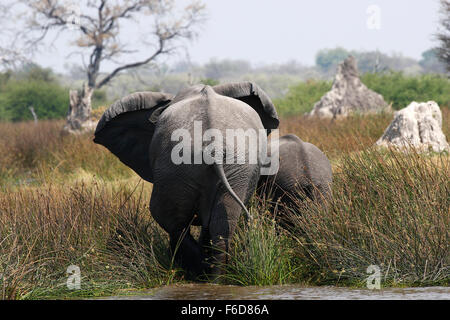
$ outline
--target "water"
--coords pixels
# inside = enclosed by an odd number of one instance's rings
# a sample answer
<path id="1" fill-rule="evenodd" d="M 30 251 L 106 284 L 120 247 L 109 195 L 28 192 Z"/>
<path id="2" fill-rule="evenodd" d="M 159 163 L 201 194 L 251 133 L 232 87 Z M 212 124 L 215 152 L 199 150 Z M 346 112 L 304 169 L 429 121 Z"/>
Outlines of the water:
<path id="1" fill-rule="evenodd" d="M 376 300 L 404 300 L 408 299 L 423 300 L 450 300 L 450 287 L 397 288 L 388 288 L 379 290 L 359 289 L 355 289 L 329 286 L 321 287 L 309 287 L 292 285 L 261 287 L 251 286 L 247 287 L 233 286 L 228 286 L 209 284 L 187 284 L 183 285 L 172 285 L 159 288 L 146 292 L 131 296 L 112 296 L 105 299 L 126 299 L 149 300 L 235 300 L 256 300 L 260 299 L 275 300 L 320 300 L 324 299 L 335 300 L 363 300 L 367 299 Z"/>

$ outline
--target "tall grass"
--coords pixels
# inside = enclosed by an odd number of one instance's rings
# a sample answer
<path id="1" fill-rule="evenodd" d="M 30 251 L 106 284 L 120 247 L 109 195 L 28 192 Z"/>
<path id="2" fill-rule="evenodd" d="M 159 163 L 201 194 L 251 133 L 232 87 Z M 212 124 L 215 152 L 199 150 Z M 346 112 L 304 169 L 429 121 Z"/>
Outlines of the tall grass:
<path id="1" fill-rule="evenodd" d="M 252 207 L 252 216 L 255 217 L 248 225 L 245 223 L 240 224 L 234 237 L 228 257 L 228 263 L 225 268 L 226 272 L 222 278 L 224 283 L 243 285 L 265 285 L 284 284 L 288 283 L 293 279 L 296 269 L 292 259 L 294 251 L 292 246 L 293 242 L 286 232 L 278 226 L 274 218 L 268 214 L 269 207 L 263 201 L 255 201 Z"/>
<path id="2" fill-rule="evenodd" d="M 290 133 L 295 134 L 304 141 L 314 144 L 333 160 L 339 159 L 343 154 L 347 154 L 351 152 L 363 150 L 372 145 L 381 137 L 385 129 L 392 120 L 393 116 L 389 114 L 379 114 L 381 115 L 353 116 L 345 119 L 334 121 L 327 119 L 313 119 L 302 116 L 296 116 L 285 119 L 281 122 L 280 129 L 280 136 Z"/>
<path id="3" fill-rule="evenodd" d="M 64 123 L 61 119 L 56 121 L 40 121 L 36 126 L 33 122 L 11 123 L 0 123 L 0 187 L 4 188 L 8 186 L 32 183 L 55 182 L 55 180 L 64 181 L 81 170 L 107 180 L 122 178 L 129 178 L 132 174 L 132 170 L 125 166 L 104 148 L 92 142 L 92 135 L 87 134 L 76 137 L 64 134 L 61 129 Z"/>
<path id="4" fill-rule="evenodd" d="M 112 288 L 150 286 L 171 282 L 176 273 L 172 269 L 167 236 L 148 215 L 148 196 L 141 187 L 120 186 L 116 188 L 102 184 L 94 183 L 89 185 L 78 183 L 71 186 L 49 185 L 38 187 L 24 187 L 16 191 L 0 192 L 0 274 L 1 298 L 22 298 L 43 297 L 62 292 L 67 295 L 74 294 L 66 288 L 66 270 L 69 265 L 77 265 L 81 268 L 82 282 L 82 290 L 74 293 L 78 295 L 91 295 L 98 291 L 104 293 Z"/>
<path id="5" fill-rule="evenodd" d="M 432 157 L 412 153 L 400 153 L 394 150 L 381 150 L 369 149 L 364 151 L 344 156 L 334 174 L 333 198 L 326 209 L 312 203 L 298 203 L 298 211 L 290 214 L 290 219 L 294 226 L 291 231 L 298 244 L 297 254 L 313 269 L 317 280 L 335 282 L 346 279 L 360 284 L 367 277 L 366 268 L 370 265 L 378 265 L 382 271 L 384 284 L 414 283 L 418 284 L 447 283 L 450 278 L 450 184 L 450 163 L 447 155 L 443 154 Z"/>
<path id="6" fill-rule="evenodd" d="M 228 284 L 263 285 L 303 282 L 312 284 L 329 283 L 361 283 L 367 277 L 365 270 L 369 264 L 381 266 L 386 285 L 406 283 L 428 284 L 449 283 L 449 226 L 450 189 L 448 180 L 450 168 L 448 154 L 431 155 L 407 154 L 370 148 L 392 120 L 392 115 L 354 116 L 340 120 L 313 120 L 298 116 L 281 119 L 281 134 L 293 133 L 323 150 L 331 160 L 334 174 L 333 199 L 326 210 L 309 202 L 299 203 L 295 215 L 291 217 L 294 228 L 287 231 L 280 228 L 269 214 L 269 204 L 254 200 L 251 209 L 256 219 L 250 227 L 240 226 L 230 249 L 227 272 L 221 281 Z M 32 123 L 0 123 L 0 298 L 16 299 L 44 298 L 54 296 L 88 296 L 109 294 L 124 288 L 150 287 L 184 280 L 183 273 L 174 266 L 166 234 L 150 216 L 148 205 L 152 185 L 141 183 L 136 175 L 103 147 L 94 144 L 89 134 L 74 137 L 61 134 L 62 121 L 40 121 L 37 126 Z M 73 263 L 81 268 L 82 291 L 71 291 L 66 288 L 67 267 Z M 450 109 L 442 108 L 444 134 L 450 136 Z"/>

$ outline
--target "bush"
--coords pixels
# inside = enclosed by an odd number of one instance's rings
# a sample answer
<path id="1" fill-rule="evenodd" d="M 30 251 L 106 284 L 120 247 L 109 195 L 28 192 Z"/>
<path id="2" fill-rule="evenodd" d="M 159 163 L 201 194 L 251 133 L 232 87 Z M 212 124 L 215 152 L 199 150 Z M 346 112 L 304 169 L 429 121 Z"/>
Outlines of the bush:
<path id="1" fill-rule="evenodd" d="M 215 79 L 209 78 L 205 78 L 200 80 L 200 83 L 205 85 L 214 86 L 220 84 L 220 81 L 219 81 Z"/>
<path id="2" fill-rule="evenodd" d="M 392 103 L 393 108 L 397 110 L 405 107 L 413 101 L 424 102 L 431 100 L 436 101 L 442 107 L 446 107 L 450 106 L 450 80 L 440 75 L 424 75 L 413 77 L 404 76 L 401 72 L 389 72 L 387 73 L 367 73 L 361 76 L 362 82 L 369 88 L 382 95 L 387 103 Z M 274 99 L 274 102 L 280 115 L 302 114 L 311 111 L 315 103 L 319 101 L 324 94 L 331 89 L 331 82 L 319 80 L 309 80 L 290 87 L 285 97 L 280 99 Z"/>
<path id="3" fill-rule="evenodd" d="M 11 117 L 9 114 L 8 109 L 7 111 L 5 107 L 6 105 L 6 101 L 5 96 L 0 93 L 0 121 L 3 120 L 7 120 L 11 118 Z"/>
<path id="4" fill-rule="evenodd" d="M 424 102 L 432 100 L 437 102 L 439 106 L 450 106 L 450 80 L 442 76 L 436 75 L 423 75 L 415 77 L 408 77 L 399 72 L 389 72 L 391 73 L 379 74 L 367 73 L 362 76 L 361 80 L 367 87 L 383 95 L 385 101 L 392 104 L 393 108 L 397 110 L 405 107 L 413 101 Z"/>
<path id="5" fill-rule="evenodd" d="M 285 97 L 280 99 L 276 99 L 273 101 L 280 115 L 288 115 L 305 113 L 311 111 L 314 105 L 325 93 L 331 89 L 331 82 L 316 80 L 308 80 L 308 81 L 299 83 L 289 88 L 289 90 Z"/>
<path id="6" fill-rule="evenodd" d="M 5 120 L 20 121 L 34 119 L 29 109 L 32 105 L 39 119 L 52 119 L 64 117 L 67 113 L 69 102 L 69 97 L 68 90 L 55 83 L 33 80 L 10 81 L 4 88 L 4 90 L 0 95 L 0 119 Z"/>
<path id="7" fill-rule="evenodd" d="M 102 106 L 108 105 L 112 103 L 108 100 L 107 95 L 105 90 L 94 90 L 92 97 L 92 102 L 91 100 L 92 105 L 92 109 L 96 109 Z"/>

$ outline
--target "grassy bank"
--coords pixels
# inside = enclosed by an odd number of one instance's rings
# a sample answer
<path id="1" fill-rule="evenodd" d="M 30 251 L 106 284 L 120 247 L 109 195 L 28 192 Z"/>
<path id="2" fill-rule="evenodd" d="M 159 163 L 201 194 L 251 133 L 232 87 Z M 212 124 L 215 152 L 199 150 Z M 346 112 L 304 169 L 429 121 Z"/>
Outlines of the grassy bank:
<path id="1" fill-rule="evenodd" d="M 448 154 L 419 155 L 414 153 L 405 154 L 371 148 L 392 119 L 392 115 L 353 117 L 338 121 L 305 119 L 301 115 L 282 119 L 281 134 L 294 133 L 322 149 L 332 161 L 334 176 L 333 199 L 326 210 L 308 202 L 297 206 L 291 220 L 293 227 L 288 230 L 281 230 L 269 213 L 269 204 L 253 199 L 251 210 L 256 218 L 249 230 L 242 226 L 237 232 L 230 254 L 230 263 L 222 283 L 246 285 L 264 285 L 289 283 L 365 285 L 367 267 L 373 264 L 380 265 L 383 285 L 419 285 L 448 284 L 449 276 L 450 186 L 448 180 L 450 169 Z M 36 126 L 31 123 L 0 123 L 0 275 L 0 297 L 10 299 L 32 299 L 50 297 L 83 297 L 117 293 L 130 288 L 144 288 L 185 281 L 183 273 L 175 266 L 168 252 L 168 237 L 153 221 L 148 210 L 152 186 L 142 181 L 105 149 L 93 143 L 89 135 L 74 137 L 61 134 L 62 121 L 43 121 Z M 76 264 L 81 270 L 81 290 L 70 291 L 66 288 L 67 268 Z M 442 108 L 444 133 L 450 137 L 449 108 Z"/>

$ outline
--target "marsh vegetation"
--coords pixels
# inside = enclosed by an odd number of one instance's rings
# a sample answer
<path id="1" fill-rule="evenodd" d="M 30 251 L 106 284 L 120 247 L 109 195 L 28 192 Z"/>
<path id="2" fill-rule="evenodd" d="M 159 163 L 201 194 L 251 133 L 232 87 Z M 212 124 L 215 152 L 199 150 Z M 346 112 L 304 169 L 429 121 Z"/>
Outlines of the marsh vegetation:
<path id="1" fill-rule="evenodd" d="M 281 229 L 269 211 L 270 202 L 256 197 L 252 200 L 251 211 L 256 218 L 249 227 L 242 223 L 234 239 L 226 274 L 219 281 L 225 284 L 252 285 L 273 285 L 295 283 L 314 285 L 326 284 L 364 286 L 367 277 L 366 268 L 373 264 L 380 265 L 383 286 L 423 285 L 448 285 L 450 274 L 449 264 L 450 196 L 450 163 L 448 154 L 399 153 L 393 150 L 373 149 L 373 145 L 390 122 L 392 115 L 355 116 L 336 121 L 307 119 L 300 115 L 282 119 L 281 134 L 293 133 L 314 144 L 324 151 L 332 163 L 334 176 L 333 199 L 326 210 L 310 202 L 299 203 L 294 212 L 286 212 L 291 218 L 291 228 Z M 71 136 L 60 134 L 63 120 L 48 120 L 35 123 L 0 123 L 0 297 L 8 299 L 30 299 L 50 297 L 88 297 L 113 294 L 126 290 L 184 282 L 186 277 L 170 256 L 167 234 L 151 219 L 148 206 L 152 188 L 105 149 L 93 143 L 90 135 Z M 79 265 L 81 272 L 81 290 L 68 290 L 66 269 L 70 265 Z M 443 108 L 443 131 L 448 137 L 450 133 L 449 109 Z"/>

